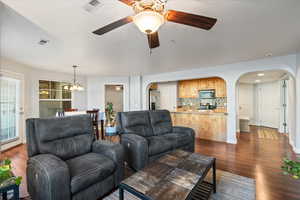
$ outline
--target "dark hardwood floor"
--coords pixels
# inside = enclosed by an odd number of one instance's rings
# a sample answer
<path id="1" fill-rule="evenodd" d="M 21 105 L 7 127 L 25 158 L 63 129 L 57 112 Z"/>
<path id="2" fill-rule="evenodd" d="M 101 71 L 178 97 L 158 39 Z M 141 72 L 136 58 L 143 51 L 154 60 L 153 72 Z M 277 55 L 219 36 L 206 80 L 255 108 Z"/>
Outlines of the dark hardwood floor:
<path id="1" fill-rule="evenodd" d="M 243 133 L 239 134 L 238 143 L 237 145 L 223 143 L 204 140 L 196 140 L 196 151 L 203 154 L 213 156 L 217 158 L 217 168 L 240 175 L 256 179 L 256 200 L 300 200 L 300 180 L 296 180 L 288 176 L 283 175 L 281 170 L 282 158 L 288 156 L 295 158 L 297 157 L 292 151 L 288 143 L 287 137 L 282 134 L 276 133 L 278 137 L 259 137 L 259 132 L 264 128 L 251 127 L 251 133 Z M 2 158 L 7 157 L 13 161 L 15 175 L 16 174 L 24 177 L 21 187 L 21 196 L 27 196 L 26 184 L 26 180 L 25 176 L 26 172 L 26 162 L 27 158 L 26 145 L 22 145 L 4 152 L 1 156 Z M 265 128 L 263 133 L 267 134 Z"/>

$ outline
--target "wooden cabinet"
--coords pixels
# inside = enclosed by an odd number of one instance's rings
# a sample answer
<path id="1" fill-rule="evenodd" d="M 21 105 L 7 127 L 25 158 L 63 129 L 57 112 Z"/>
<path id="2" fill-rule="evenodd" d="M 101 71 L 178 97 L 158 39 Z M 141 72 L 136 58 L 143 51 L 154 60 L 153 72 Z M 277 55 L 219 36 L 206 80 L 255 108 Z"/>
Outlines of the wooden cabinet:
<path id="1" fill-rule="evenodd" d="M 196 80 L 186 80 L 184 81 L 179 81 L 178 88 L 178 94 L 179 98 L 197 98 L 198 96 L 198 81 Z"/>
<path id="2" fill-rule="evenodd" d="M 222 79 L 216 79 L 215 89 L 216 91 L 216 97 L 224 97 L 228 96 L 225 94 L 227 94 L 226 89 L 226 84 L 224 80 Z"/>
<path id="3" fill-rule="evenodd" d="M 199 90 L 214 89 L 216 90 L 216 97 L 226 97 L 226 84 L 224 80 L 220 78 L 216 77 L 212 77 L 214 78 L 207 78 L 201 79 L 189 80 L 179 81 L 178 86 L 178 94 L 179 98 L 198 98 L 198 96 Z"/>
<path id="4" fill-rule="evenodd" d="M 217 141 L 226 142 L 227 136 L 227 116 L 221 113 L 203 114 L 199 113 L 195 114 L 180 112 L 176 112 L 171 114 L 172 118 L 172 121 L 175 126 L 184 126 L 189 127 L 194 129 L 196 133 L 195 137 L 197 138 Z"/>

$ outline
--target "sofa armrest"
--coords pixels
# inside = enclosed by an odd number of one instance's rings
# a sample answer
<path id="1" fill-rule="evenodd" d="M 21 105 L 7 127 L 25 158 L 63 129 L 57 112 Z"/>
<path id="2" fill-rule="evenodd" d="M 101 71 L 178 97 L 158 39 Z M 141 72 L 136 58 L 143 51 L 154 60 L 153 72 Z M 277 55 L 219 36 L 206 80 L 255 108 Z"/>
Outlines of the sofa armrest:
<path id="1" fill-rule="evenodd" d="M 148 144 L 147 139 L 143 137 L 136 134 L 122 134 L 121 137 L 121 143 L 124 147 L 126 154 L 126 158 L 125 158 L 130 167 L 131 167 L 136 170 L 139 170 L 145 167 L 148 162 Z"/>
<path id="2" fill-rule="evenodd" d="M 195 131 L 191 128 L 179 126 L 174 126 L 173 128 L 173 132 L 181 134 L 185 134 L 186 136 L 191 138 L 191 143 L 186 147 L 186 151 L 187 150 L 191 152 L 194 152 L 195 150 Z"/>
<path id="3" fill-rule="evenodd" d="M 69 169 L 66 163 L 59 158 L 53 155 L 49 154 L 41 154 L 32 157 L 31 156 L 27 162 L 27 183 L 28 191 L 31 196 L 31 199 L 56 200 L 71 200 L 70 181 L 70 176 Z"/>
<path id="4" fill-rule="evenodd" d="M 117 168 L 115 174 L 115 186 L 119 186 L 117 185 L 123 180 L 124 174 L 124 150 L 122 145 L 115 143 L 110 142 L 108 141 L 98 140 L 93 143 L 92 150 L 94 153 L 98 153 L 103 155 L 111 159 L 116 164 Z"/>
<path id="5" fill-rule="evenodd" d="M 176 133 L 183 133 L 189 135 L 191 137 L 195 138 L 195 131 L 191 128 L 179 126 L 174 126 L 173 128 L 173 132 Z"/>

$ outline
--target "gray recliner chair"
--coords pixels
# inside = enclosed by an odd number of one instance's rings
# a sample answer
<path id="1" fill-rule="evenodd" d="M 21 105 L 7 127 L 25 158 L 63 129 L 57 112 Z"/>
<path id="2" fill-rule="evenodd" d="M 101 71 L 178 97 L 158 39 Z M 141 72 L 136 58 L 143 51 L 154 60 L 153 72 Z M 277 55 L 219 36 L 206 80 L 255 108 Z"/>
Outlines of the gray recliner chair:
<path id="1" fill-rule="evenodd" d="M 121 143 L 124 147 L 125 151 L 125 159 L 131 168 L 138 170 L 144 168 L 147 164 L 176 149 L 180 149 L 192 152 L 194 152 L 195 133 L 193 129 L 184 127 L 172 126 L 172 122 L 170 112 L 166 110 L 159 110 L 155 111 L 144 111 L 122 112 L 118 113 L 117 118 L 117 130 L 121 135 Z"/>
<path id="2" fill-rule="evenodd" d="M 103 141 L 95 141 L 91 118 L 87 115 L 79 115 L 70 117 L 39 119 L 27 119 L 26 124 L 28 153 L 29 157 L 27 165 L 27 179 L 28 191 L 33 200 L 95 200 L 100 198 L 118 186 L 123 177 L 124 170 L 123 166 L 124 162 L 123 157 L 124 151 L 122 145 Z"/>

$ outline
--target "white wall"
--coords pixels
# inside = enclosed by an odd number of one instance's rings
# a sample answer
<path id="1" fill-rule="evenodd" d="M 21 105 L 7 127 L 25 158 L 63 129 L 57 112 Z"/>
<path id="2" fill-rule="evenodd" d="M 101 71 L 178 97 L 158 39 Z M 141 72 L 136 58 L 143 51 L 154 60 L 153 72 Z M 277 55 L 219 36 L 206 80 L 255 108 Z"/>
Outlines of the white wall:
<path id="1" fill-rule="evenodd" d="M 254 84 L 243 83 L 239 83 L 238 88 L 239 86 L 238 95 L 238 106 L 239 110 L 238 111 L 239 119 L 244 119 L 246 118 L 250 120 L 250 124 L 253 124 L 254 122 Z"/>
<path id="2" fill-rule="evenodd" d="M 22 75 L 24 78 L 24 119 L 35 117 L 39 117 L 39 80 L 51 80 L 56 81 L 71 82 L 73 78 L 72 74 L 59 73 L 51 71 L 37 69 L 23 64 L 18 63 L 8 59 L 1 58 L 1 63 L 0 70 L 14 73 Z M 72 106 L 81 109 L 86 109 L 86 101 L 87 103 L 86 95 L 86 91 L 82 92 L 77 92 L 72 95 Z M 79 82 L 86 88 L 86 81 L 85 77 L 78 77 Z M 23 135 L 22 141 L 26 143 L 26 138 L 24 137 L 25 131 L 25 127 L 23 127 L 21 131 Z"/>
<path id="3" fill-rule="evenodd" d="M 129 78 L 130 82 L 129 97 L 130 95 L 129 102 L 130 100 L 129 110 L 132 111 L 141 110 L 142 108 L 142 98 L 141 93 L 142 89 L 141 87 L 142 81 L 142 77 L 140 76 L 130 76 Z"/>
<path id="4" fill-rule="evenodd" d="M 295 80 L 292 78 L 290 78 L 287 82 L 287 95 L 288 93 L 287 101 L 287 113 L 288 117 L 287 122 L 288 126 L 289 140 L 292 147 L 295 147 L 296 135 L 296 122 L 299 120 L 296 120 L 296 95 Z"/>
<path id="5" fill-rule="evenodd" d="M 72 82 L 73 78 L 72 74 L 59 73 L 51 71 L 43 70 L 34 68 L 6 59 L 1 58 L 1 70 L 12 72 L 24 75 L 24 80 L 25 78 L 24 85 L 25 95 L 24 104 L 25 118 L 34 117 L 39 117 L 39 80 L 49 80 L 67 82 Z M 86 104 L 87 100 L 86 95 L 86 90 L 82 92 L 74 92 L 72 96 L 72 106 L 81 109 L 86 109 Z M 86 78 L 79 76 L 78 80 L 86 89 Z"/>
<path id="6" fill-rule="evenodd" d="M 164 83 L 158 83 L 158 91 L 160 91 L 160 107 L 161 109 L 165 109 L 170 111 L 174 111 L 177 107 L 177 90 L 178 92 L 177 86 L 177 82 L 168 82 Z"/>
<path id="7" fill-rule="evenodd" d="M 296 132 L 294 144 L 294 148 L 296 152 L 300 153 L 300 52 L 298 52 L 296 56 L 296 64 L 297 68 L 296 81 L 296 121 Z"/>

